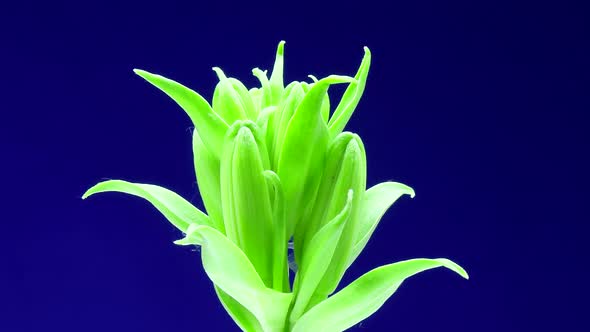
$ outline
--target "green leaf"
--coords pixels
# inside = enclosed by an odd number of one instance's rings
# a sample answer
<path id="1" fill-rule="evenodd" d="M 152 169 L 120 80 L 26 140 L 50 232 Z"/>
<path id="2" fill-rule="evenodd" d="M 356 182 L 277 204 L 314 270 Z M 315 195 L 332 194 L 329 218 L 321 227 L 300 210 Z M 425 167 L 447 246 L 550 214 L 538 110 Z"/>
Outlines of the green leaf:
<path id="1" fill-rule="evenodd" d="M 217 114 L 214 112 L 209 104 L 204 98 L 194 91 L 174 81 L 159 75 L 152 74 L 142 70 L 134 69 L 134 72 L 165 93 L 175 101 L 188 114 L 205 145 L 214 155 L 219 156 L 223 143 L 223 139 L 228 127 L 227 123 Z"/>
<path id="2" fill-rule="evenodd" d="M 254 267 L 242 250 L 220 232 L 208 226 L 191 226 L 185 238 L 174 243 L 181 245 L 187 245 L 194 244 L 201 245 L 201 254 L 203 266 L 208 276 L 215 285 L 232 298 L 250 311 L 260 323 L 264 331 L 282 331 L 285 322 L 286 316 L 292 297 L 291 293 L 283 293 L 267 288 Z"/>
<path id="3" fill-rule="evenodd" d="M 155 185 L 134 183 L 120 180 L 108 180 L 97 184 L 86 191 L 82 197 L 84 199 L 94 194 L 104 192 L 118 192 L 125 193 L 140 197 L 145 199 L 151 203 L 176 227 L 186 234 L 189 225 L 205 225 L 210 227 L 214 226 L 209 217 L 179 195 L 167 189 Z"/>
<path id="4" fill-rule="evenodd" d="M 385 182 L 376 185 L 367 190 L 363 198 L 357 231 L 354 240 L 355 244 L 349 259 L 348 267 L 352 264 L 363 250 L 384 214 L 401 196 L 405 194 L 409 195 L 413 198 L 415 194 L 412 188 L 400 183 L 392 182 Z"/>
<path id="5" fill-rule="evenodd" d="M 421 272 L 438 267 L 445 267 L 468 279 L 467 273 L 458 265 L 448 259 L 413 259 L 379 267 L 365 274 L 337 293 L 314 307 L 298 320 L 291 332 L 321 331 L 326 332 L 339 332 L 351 327 L 368 317 L 378 310 L 385 302 L 398 288 L 406 278 Z"/>
<path id="6" fill-rule="evenodd" d="M 209 216 L 216 229 L 225 234 L 225 230 L 221 205 L 220 180 L 220 161 L 206 147 L 200 138 L 196 129 L 193 133 L 193 152 L 195 173 L 201 198 Z"/>
<path id="7" fill-rule="evenodd" d="M 214 285 L 215 291 L 221 303 L 224 308 L 232 318 L 237 325 L 244 331 L 251 332 L 264 332 L 264 331 L 256 317 L 245 307 L 238 302 L 218 287 L 219 286 Z"/>
<path id="8" fill-rule="evenodd" d="M 360 100 L 365 88 L 367 78 L 371 60 L 371 54 L 369 49 L 365 46 L 364 50 L 365 54 L 355 77 L 356 82 L 350 84 L 343 95 L 341 100 L 330 120 L 328 125 L 331 138 L 336 137 L 345 127 Z"/>
<path id="9" fill-rule="evenodd" d="M 291 326 L 303 315 L 309 304 L 311 298 L 329 266 L 332 259 L 335 254 L 335 251 L 345 225 L 350 216 L 353 195 L 353 191 L 349 189 L 347 201 L 341 212 L 319 230 L 314 236 L 310 242 L 307 249 L 304 253 L 302 260 L 302 264 L 299 266 L 298 275 L 295 286 L 295 303 L 290 316 L 290 322 Z"/>

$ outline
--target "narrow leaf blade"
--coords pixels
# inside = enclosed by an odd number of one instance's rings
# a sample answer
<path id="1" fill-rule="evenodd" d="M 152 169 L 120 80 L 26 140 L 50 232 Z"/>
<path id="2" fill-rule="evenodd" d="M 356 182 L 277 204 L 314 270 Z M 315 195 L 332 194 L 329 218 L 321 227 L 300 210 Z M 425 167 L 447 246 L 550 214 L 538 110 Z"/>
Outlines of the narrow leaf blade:
<path id="1" fill-rule="evenodd" d="M 360 254 L 365 247 L 381 219 L 388 209 L 404 194 L 409 195 L 413 198 L 415 194 L 413 189 L 403 184 L 395 182 L 385 182 L 376 185 L 368 189 L 365 194 L 362 201 L 358 224 L 357 233 L 354 240 L 355 243 L 349 258 L 348 267 L 352 264 Z"/>
<path id="2" fill-rule="evenodd" d="M 366 47 L 364 48 L 365 54 L 358 70 L 355 76 L 356 81 L 350 84 L 343 95 L 342 98 L 328 124 L 331 138 L 336 137 L 345 127 L 353 113 L 361 98 L 365 88 L 367 78 L 371 60 L 371 54 L 369 49 Z"/>
<path id="3" fill-rule="evenodd" d="M 135 69 L 135 73 L 165 93 L 175 101 L 190 117 L 206 147 L 214 154 L 218 156 L 221 150 L 224 136 L 228 128 L 228 126 L 220 116 L 214 112 L 209 104 L 204 98 L 194 91 L 179 83 L 159 75 L 153 74 L 143 70 Z"/>
<path id="4" fill-rule="evenodd" d="M 208 276 L 214 284 L 251 312 L 260 323 L 264 331 L 277 331 L 282 329 L 292 296 L 290 293 L 282 293 L 266 287 L 252 264 L 241 250 L 225 236 L 213 228 L 206 226 L 196 226 L 190 228 L 186 238 L 175 242 L 182 245 L 193 244 L 201 245 L 201 254 L 203 266 Z"/>
<path id="5" fill-rule="evenodd" d="M 176 227 L 180 230 L 185 233 L 191 224 L 199 225 L 214 226 L 209 217 L 179 195 L 169 190 L 155 185 L 134 183 L 120 180 L 108 180 L 97 184 L 86 191 L 82 198 L 85 199 L 94 194 L 104 192 L 118 192 L 125 193 L 143 198 L 151 203 Z"/>
<path id="6" fill-rule="evenodd" d="M 342 331 L 353 326 L 371 315 L 379 309 L 391 295 L 395 292 L 405 279 L 423 271 L 439 267 L 445 267 L 468 279 L 466 271 L 455 263 L 446 259 L 413 259 L 379 267 L 365 274 L 337 293 L 314 307 L 309 311 L 297 322 L 292 331 L 297 332 L 313 331 L 334 332 Z"/>

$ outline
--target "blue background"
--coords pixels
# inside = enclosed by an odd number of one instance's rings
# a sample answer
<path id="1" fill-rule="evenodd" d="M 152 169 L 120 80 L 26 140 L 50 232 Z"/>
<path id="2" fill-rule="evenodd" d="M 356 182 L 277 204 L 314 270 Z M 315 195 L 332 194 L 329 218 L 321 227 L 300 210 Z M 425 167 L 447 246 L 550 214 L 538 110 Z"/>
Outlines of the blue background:
<path id="1" fill-rule="evenodd" d="M 0 284 L 0 331 L 233 331 L 237 329 L 221 307 L 202 268 L 197 253 L 171 243 L 181 235 L 143 200 L 118 194 L 104 194 L 83 202 L 79 197 L 90 186 L 107 177 L 163 185 L 200 204 L 193 173 L 189 119 L 172 101 L 132 73 L 132 68 L 143 68 L 179 80 L 210 98 L 217 80 L 210 68 L 216 65 L 253 87 L 252 67 L 271 68 L 277 41 L 286 40 L 286 79 L 303 80 L 307 75 L 354 74 L 362 57 L 362 45 L 370 46 L 374 58 L 365 95 L 347 128 L 363 136 L 368 156 L 368 186 L 387 180 L 402 181 L 417 190 L 416 199 L 401 199 L 384 218 L 370 244 L 346 277 L 345 284 L 377 265 L 415 257 L 449 257 L 464 266 L 472 275 L 468 283 L 447 271 L 435 270 L 411 279 L 375 314 L 354 331 L 588 331 L 587 241 L 588 233 L 588 167 L 589 57 L 588 10 L 565 0 L 552 3 L 511 1 L 413 2 L 339 4 L 291 2 L 232 4 L 226 2 L 159 5 L 83 2 L 73 4 L 44 3 L 3 4 L 0 13 L 0 167 L 1 173 Z"/>

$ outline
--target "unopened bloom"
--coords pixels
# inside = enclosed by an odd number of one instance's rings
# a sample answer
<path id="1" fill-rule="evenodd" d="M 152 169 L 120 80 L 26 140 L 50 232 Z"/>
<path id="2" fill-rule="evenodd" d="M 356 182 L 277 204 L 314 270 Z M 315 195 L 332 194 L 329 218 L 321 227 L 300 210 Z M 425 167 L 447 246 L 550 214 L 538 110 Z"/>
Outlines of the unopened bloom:
<path id="1" fill-rule="evenodd" d="M 175 243 L 181 245 L 200 245 L 203 266 L 223 306 L 243 331 L 272 332 L 342 331 L 371 315 L 390 297 L 406 278 L 429 269 L 444 266 L 467 278 L 467 274 L 460 266 L 446 259 L 415 259 L 382 266 L 372 270 L 339 291 L 335 292 L 345 272 L 363 250 L 387 209 L 402 195 L 415 195 L 409 186 L 394 182 L 385 182 L 366 189 L 366 160 L 364 144 L 358 135 L 343 131 L 363 95 L 372 56 L 367 47 L 359 69 L 354 77 L 333 75 L 320 79 L 310 76 L 313 82 L 291 82 L 285 86 L 283 81 L 284 41 L 278 46 L 271 76 L 256 67 L 253 71 L 261 86 L 249 89 L 237 79 L 228 76 L 218 67 L 213 68 L 219 80 L 211 104 L 196 92 L 170 79 L 140 70 L 135 72 L 168 95 L 185 110 L 195 126 L 193 137 L 194 169 L 206 214 L 173 192 L 159 186 L 116 180 L 101 182 L 88 190 L 83 197 L 106 191 L 124 192 L 147 199 L 175 226 L 186 235 Z M 328 91 L 332 84 L 349 84 L 342 98 L 332 112 Z M 288 242 L 292 238 L 297 268 L 292 286 L 289 281 Z"/>

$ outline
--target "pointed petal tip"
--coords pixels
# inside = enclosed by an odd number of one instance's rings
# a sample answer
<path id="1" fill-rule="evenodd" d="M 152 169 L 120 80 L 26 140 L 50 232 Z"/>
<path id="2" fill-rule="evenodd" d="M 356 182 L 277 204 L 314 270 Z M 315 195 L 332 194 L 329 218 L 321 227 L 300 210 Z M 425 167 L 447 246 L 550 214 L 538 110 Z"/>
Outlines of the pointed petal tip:
<path id="1" fill-rule="evenodd" d="M 179 245 L 185 246 L 194 244 L 187 238 L 189 237 L 185 237 L 185 238 L 174 241 L 173 242 L 174 244 Z"/>
<path id="2" fill-rule="evenodd" d="M 139 76 L 144 78 L 149 75 L 150 75 L 150 73 L 144 70 L 136 68 L 134 68 L 133 71 L 135 74 Z"/>
<path id="3" fill-rule="evenodd" d="M 470 278 L 468 274 L 464 268 L 463 268 L 458 264 L 448 259 L 444 258 L 438 258 L 440 259 L 436 259 L 436 261 L 440 262 L 443 266 L 449 269 L 458 274 L 462 277 L 467 280 Z"/>
<path id="4" fill-rule="evenodd" d="M 281 40 L 278 45 L 277 50 L 277 56 L 283 56 L 284 54 L 284 49 L 285 41 L 283 40 Z"/>
<path id="5" fill-rule="evenodd" d="M 370 56 L 371 54 L 371 53 L 370 49 L 366 46 L 363 47 L 363 48 L 365 55 L 366 55 Z"/>
<path id="6" fill-rule="evenodd" d="M 212 67 L 212 69 L 216 74 L 219 80 L 227 79 L 226 75 L 225 74 L 220 67 L 214 66 L 216 67 Z"/>
<path id="7" fill-rule="evenodd" d="M 84 200 L 96 193 L 97 193 L 97 189 L 102 182 L 98 183 L 86 190 L 82 196 L 81 199 Z"/>

